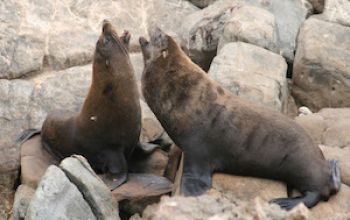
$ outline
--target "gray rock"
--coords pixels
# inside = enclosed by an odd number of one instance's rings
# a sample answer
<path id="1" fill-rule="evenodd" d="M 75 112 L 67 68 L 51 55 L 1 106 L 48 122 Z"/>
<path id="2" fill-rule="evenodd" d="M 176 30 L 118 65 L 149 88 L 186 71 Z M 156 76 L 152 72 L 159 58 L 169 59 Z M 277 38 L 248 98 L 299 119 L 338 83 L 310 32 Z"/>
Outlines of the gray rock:
<path id="1" fill-rule="evenodd" d="M 26 185 L 21 185 L 17 188 L 16 192 L 12 211 L 13 213 L 13 220 L 21 220 L 25 219 L 28 207 L 33 196 L 35 192 L 36 191 L 32 188 Z"/>
<path id="2" fill-rule="evenodd" d="M 81 156 L 75 155 L 65 159 L 61 162 L 60 167 L 66 174 L 72 183 L 76 185 L 86 201 L 90 206 L 97 219 L 119 219 L 118 208 L 118 203 L 112 198 L 112 194 L 108 188 L 103 182 L 95 173 L 90 166 L 86 159 Z"/>
<path id="3" fill-rule="evenodd" d="M 91 209 L 75 185 L 71 183 L 67 177 L 62 170 L 57 167 L 53 165 L 48 168 L 39 185 L 28 208 L 26 220 L 44 220 L 51 219 L 53 220 L 58 219 L 62 220 L 77 219 L 97 219 L 94 215 Z"/>
<path id="4" fill-rule="evenodd" d="M 287 82 L 286 77 L 287 65 L 283 57 L 269 51 L 256 46 L 240 42 L 236 42 L 227 44 L 214 59 L 212 64 L 208 73 L 212 78 L 216 80 L 222 85 L 233 93 L 241 97 L 251 101 L 261 103 L 276 110 L 281 111 L 283 106 L 287 100 Z"/>
<path id="5" fill-rule="evenodd" d="M 350 28 L 338 24 L 327 22 L 313 18 L 309 18 L 302 26 L 298 40 L 298 47 L 294 64 L 293 73 L 293 95 L 299 103 L 308 107 L 313 111 L 317 111 L 322 108 L 327 107 L 346 107 L 350 106 L 350 40 Z"/>
<path id="6" fill-rule="evenodd" d="M 238 8 L 242 6 L 242 2 L 239 0 L 219 0 L 214 3 L 206 8 L 200 11 L 191 14 L 184 18 L 185 22 L 183 23 L 182 28 L 181 42 L 182 46 L 188 54 L 191 59 L 205 70 L 208 70 L 211 61 L 215 55 L 220 37 L 222 34 L 225 22 L 231 17 L 233 12 L 235 12 Z"/>
<path id="7" fill-rule="evenodd" d="M 219 40 L 218 51 L 227 43 L 232 42 L 240 41 L 256 45 L 274 52 L 279 53 L 278 40 L 277 32 L 277 28 L 274 15 L 266 10 L 259 8 L 251 6 L 243 6 L 236 11 L 226 23 L 224 28 L 223 33 Z"/>
<path id="8" fill-rule="evenodd" d="M 265 9 L 271 12 L 275 17 L 277 25 L 277 29 L 279 41 L 280 53 L 282 56 L 286 58 L 288 62 L 292 62 L 294 59 L 294 52 L 296 48 L 296 41 L 299 31 L 301 25 L 307 16 L 310 12 L 310 6 L 307 1 L 301 0 L 263 0 L 265 1 L 257 0 L 243 0 L 248 4 Z"/>
<path id="9" fill-rule="evenodd" d="M 204 8 L 211 4 L 215 2 L 217 0 L 189 0 L 191 3 L 200 8 Z"/>
<path id="10" fill-rule="evenodd" d="M 74 112 L 78 112 L 85 98 L 91 83 L 91 65 L 84 65 L 86 66 L 73 67 L 62 71 L 54 72 L 42 79 L 39 78 L 35 79 L 37 85 L 33 97 L 30 114 L 30 126 L 36 128 L 40 128 L 48 112 L 50 112 L 56 109 L 63 109 Z"/>
<path id="11" fill-rule="evenodd" d="M 324 10 L 321 17 L 326 21 L 338 23 L 350 27 L 350 1 L 346 0 L 327 0 L 325 3 Z"/>

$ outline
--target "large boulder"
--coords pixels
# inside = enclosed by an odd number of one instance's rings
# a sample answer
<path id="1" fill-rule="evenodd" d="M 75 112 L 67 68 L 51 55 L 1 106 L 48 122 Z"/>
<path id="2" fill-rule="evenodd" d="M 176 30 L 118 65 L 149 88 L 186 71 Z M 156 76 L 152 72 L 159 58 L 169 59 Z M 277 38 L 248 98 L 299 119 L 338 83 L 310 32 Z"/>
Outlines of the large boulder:
<path id="1" fill-rule="evenodd" d="M 20 185 L 17 189 L 15 195 L 14 202 L 12 210 L 12 214 L 13 220 L 21 220 L 25 219 L 26 214 L 31 200 L 34 195 L 35 191 L 34 189 L 26 185 Z"/>
<path id="2" fill-rule="evenodd" d="M 267 50 L 253 45 L 240 42 L 226 44 L 214 59 L 208 73 L 212 78 L 216 80 L 222 85 L 233 93 L 250 101 L 260 103 L 282 112 L 283 107 L 287 100 L 287 82 L 286 77 L 287 65 L 283 57 Z"/>
<path id="3" fill-rule="evenodd" d="M 325 20 L 337 23 L 350 27 L 350 2 L 346 0 L 326 0 L 324 8 L 324 10 L 321 17 Z"/>
<path id="4" fill-rule="evenodd" d="M 225 24 L 222 36 L 220 38 L 218 46 L 218 52 L 226 43 L 240 41 L 256 45 L 274 52 L 279 54 L 278 38 L 277 31 L 277 27 L 274 15 L 268 11 L 257 7 L 249 6 L 246 5 L 239 8 L 231 17 Z"/>
<path id="5" fill-rule="evenodd" d="M 31 201 L 27 212 L 26 219 L 30 220 L 65 219 L 65 220 L 72 219 L 97 219 L 87 202 L 85 201 L 83 196 L 76 186 L 70 182 L 68 178 L 63 171 L 55 166 L 53 165 L 48 168 L 39 185 Z"/>
<path id="6" fill-rule="evenodd" d="M 92 169 L 86 159 L 81 156 L 75 155 L 65 159 L 61 162 L 60 167 L 65 173 L 71 182 L 75 184 L 83 195 L 84 199 L 88 203 L 97 219 L 104 219 L 115 220 L 119 219 L 118 212 L 118 205 L 113 198 L 111 193 L 109 189 L 103 182 L 96 174 Z"/>
<path id="7" fill-rule="evenodd" d="M 350 28 L 334 23 L 327 22 L 311 17 L 302 26 L 298 40 L 298 46 L 293 71 L 293 95 L 299 103 L 308 107 L 315 111 L 325 107 L 346 107 L 350 106 L 350 40 Z"/>

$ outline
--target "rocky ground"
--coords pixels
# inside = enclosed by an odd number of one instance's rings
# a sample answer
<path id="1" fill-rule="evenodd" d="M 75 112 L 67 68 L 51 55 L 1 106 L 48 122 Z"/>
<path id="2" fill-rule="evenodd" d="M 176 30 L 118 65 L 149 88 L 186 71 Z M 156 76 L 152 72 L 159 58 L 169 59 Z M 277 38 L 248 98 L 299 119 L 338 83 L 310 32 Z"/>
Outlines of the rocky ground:
<path id="1" fill-rule="evenodd" d="M 125 219 L 133 215 L 133 219 L 350 219 L 350 109 L 350 1 L 346 0 L 126 0 L 79 1 L 67 0 L 46 1 L 35 0 L 9 0 L 0 2 L 0 218 L 24 219 L 46 219 L 50 217 L 74 219 L 78 216 L 84 219 Z M 298 115 L 298 107 L 307 106 L 310 110 L 300 109 L 301 114 L 296 119 L 320 146 L 326 157 L 339 159 L 343 184 L 340 192 L 326 203 L 322 203 L 308 211 L 303 205 L 288 213 L 265 201 L 286 195 L 285 186 L 279 182 L 219 174 L 215 174 L 212 192 L 199 198 L 165 197 L 160 200 L 161 195 L 176 191 L 178 179 L 176 175 L 181 153 L 171 142 L 146 104 L 141 100 L 143 115 L 141 140 L 160 142 L 160 147 L 147 155 L 139 155 L 130 166 L 136 174 L 130 176 L 129 182 L 110 194 L 105 186 L 81 157 L 68 158 L 66 163 L 56 164 L 40 146 L 40 135 L 21 146 L 14 144 L 15 137 L 23 130 L 29 128 L 40 128 L 47 113 L 53 109 L 64 108 L 73 111 L 79 110 L 91 81 L 91 61 L 95 43 L 99 34 L 103 19 L 109 19 L 121 31 L 127 28 L 131 33 L 131 59 L 139 85 L 143 64 L 138 44 L 138 36 L 147 36 L 148 28 L 156 25 L 174 37 L 191 58 L 212 77 L 234 93 L 244 98 L 267 106 L 294 117 Z M 52 206 L 59 208 L 61 212 L 50 212 Z"/>

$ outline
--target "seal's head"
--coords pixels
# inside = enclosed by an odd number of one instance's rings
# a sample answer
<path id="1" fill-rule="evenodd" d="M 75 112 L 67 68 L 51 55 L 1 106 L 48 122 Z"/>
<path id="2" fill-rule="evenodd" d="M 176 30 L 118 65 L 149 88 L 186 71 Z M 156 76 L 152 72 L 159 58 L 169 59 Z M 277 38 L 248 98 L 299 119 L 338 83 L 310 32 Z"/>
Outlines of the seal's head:
<path id="1" fill-rule="evenodd" d="M 125 30 L 121 37 L 118 36 L 117 32 L 113 26 L 108 20 L 104 20 L 103 23 L 102 32 L 97 42 L 94 57 L 94 63 L 93 61 L 94 66 L 99 66 L 99 71 L 104 70 L 108 72 L 115 72 L 109 70 L 116 70 L 122 63 L 129 62 L 129 54 L 128 49 L 131 36 L 129 32 Z"/>

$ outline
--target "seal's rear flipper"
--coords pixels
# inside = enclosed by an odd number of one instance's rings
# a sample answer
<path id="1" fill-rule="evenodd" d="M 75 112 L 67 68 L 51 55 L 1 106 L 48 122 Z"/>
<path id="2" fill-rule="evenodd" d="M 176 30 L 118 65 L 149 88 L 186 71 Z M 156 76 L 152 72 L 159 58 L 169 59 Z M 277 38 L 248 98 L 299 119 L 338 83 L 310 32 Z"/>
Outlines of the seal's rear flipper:
<path id="1" fill-rule="evenodd" d="M 26 141 L 33 137 L 33 136 L 37 135 L 41 133 L 41 130 L 37 129 L 34 129 L 30 128 L 32 129 L 27 129 L 23 131 L 20 135 L 17 136 L 16 141 L 17 144 L 21 145 Z"/>
<path id="2" fill-rule="evenodd" d="M 332 179 L 331 180 L 331 184 L 330 188 L 331 194 L 334 194 L 338 192 L 341 186 L 341 177 L 340 173 L 339 162 L 336 160 L 330 160 L 329 163 L 330 163 L 331 171 L 331 175 Z"/>
<path id="3" fill-rule="evenodd" d="M 300 203 L 304 203 L 305 206 L 309 208 L 311 208 L 317 204 L 321 199 L 321 195 L 319 193 L 313 192 L 307 191 L 309 192 L 306 192 L 301 196 L 290 198 L 281 198 L 275 199 L 270 201 L 270 203 L 274 203 L 278 205 L 283 209 L 288 210 L 290 210 L 296 206 Z"/>

